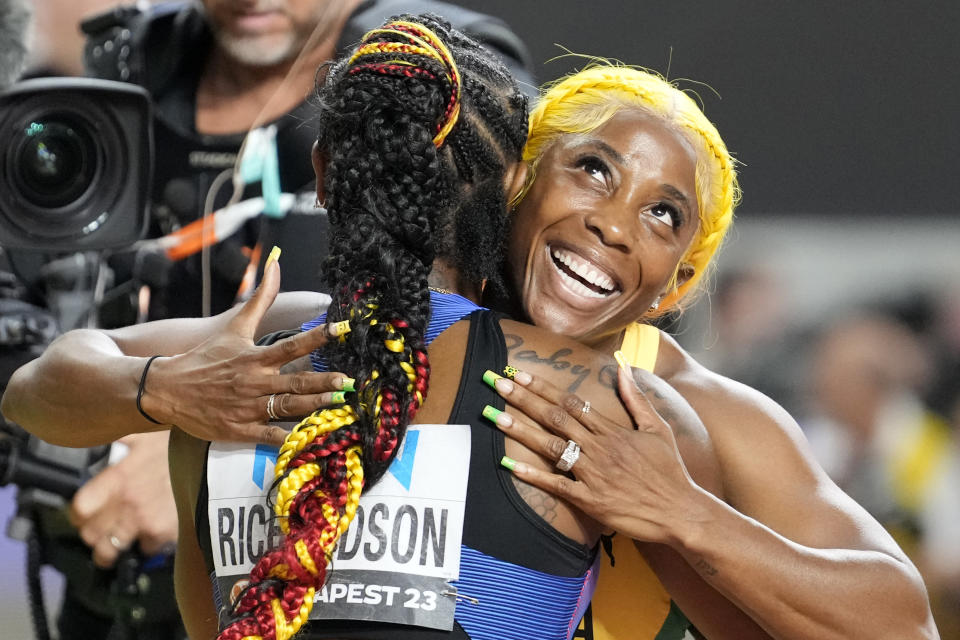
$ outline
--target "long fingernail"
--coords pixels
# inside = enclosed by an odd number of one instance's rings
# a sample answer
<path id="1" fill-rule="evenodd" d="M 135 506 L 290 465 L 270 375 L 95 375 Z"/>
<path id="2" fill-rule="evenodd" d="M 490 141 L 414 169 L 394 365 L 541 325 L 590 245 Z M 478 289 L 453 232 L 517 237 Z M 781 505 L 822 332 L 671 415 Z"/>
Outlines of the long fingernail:
<path id="1" fill-rule="evenodd" d="M 507 413 L 497 409 L 489 405 L 485 405 L 481 415 L 492 422 L 493 422 L 500 428 L 506 430 L 513 426 L 513 418 Z"/>
<path id="2" fill-rule="evenodd" d="M 345 391 L 334 391 L 331 396 L 331 404 L 341 404 L 345 402 Z"/>
<path id="3" fill-rule="evenodd" d="M 482 416 L 492 422 L 496 422 L 498 416 L 504 412 L 489 405 L 485 405 L 482 411 Z"/>
<path id="4" fill-rule="evenodd" d="M 621 368 L 630 373 L 631 369 L 629 364 L 626 359 L 625 355 L 620 350 L 614 351 L 614 357 L 617 362 Z"/>
<path id="5" fill-rule="evenodd" d="M 345 377 L 345 376 L 341 378 L 341 389 L 346 392 L 355 392 L 355 378 Z"/>
<path id="6" fill-rule="evenodd" d="M 532 377 L 527 373 L 509 365 L 504 368 L 504 376 L 524 386 L 528 384 L 532 381 Z"/>
<path id="7" fill-rule="evenodd" d="M 279 246 L 274 246 L 271 250 L 265 263 L 265 270 L 270 267 L 272 263 L 278 261 L 281 253 L 281 250 Z"/>
<path id="8" fill-rule="evenodd" d="M 503 377 L 490 370 L 486 370 L 483 374 L 482 379 L 487 385 L 491 387 L 496 388 L 495 382 Z"/>
<path id="9" fill-rule="evenodd" d="M 508 394 L 513 390 L 512 382 L 490 370 L 487 370 L 483 375 L 483 380 L 485 383 L 501 393 Z"/>
<path id="10" fill-rule="evenodd" d="M 344 320 L 332 324 L 330 327 L 330 331 L 333 336 L 340 336 L 350 332 L 351 328 L 349 320 Z"/>
<path id="11" fill-rule="evenodd" d="M 500 462 L 501 465 L 511 471 L 513 471 L 517 465 L 517 461 L 507 456 L 503 456 Z"/>

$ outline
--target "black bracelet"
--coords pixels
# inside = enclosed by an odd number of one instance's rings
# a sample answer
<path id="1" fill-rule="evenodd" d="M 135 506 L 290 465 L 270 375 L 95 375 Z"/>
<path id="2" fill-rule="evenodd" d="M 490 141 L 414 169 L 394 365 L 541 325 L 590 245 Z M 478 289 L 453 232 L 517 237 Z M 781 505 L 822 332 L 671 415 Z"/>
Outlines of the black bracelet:
<path id="1" fill-rule="evenodd" d="M 160 355 L 155 355 L 150 357 L 144 367 L 139 384 L 136 402 L 137 408 L 141 415 L 149 421 L 155 424 L 162 425 L 163 423 L 156 420 L 146 413 L 141 404 L 142 396 L 145 390 L 145 384 L 149 367 L 155 359 L 161 357 Z"/>

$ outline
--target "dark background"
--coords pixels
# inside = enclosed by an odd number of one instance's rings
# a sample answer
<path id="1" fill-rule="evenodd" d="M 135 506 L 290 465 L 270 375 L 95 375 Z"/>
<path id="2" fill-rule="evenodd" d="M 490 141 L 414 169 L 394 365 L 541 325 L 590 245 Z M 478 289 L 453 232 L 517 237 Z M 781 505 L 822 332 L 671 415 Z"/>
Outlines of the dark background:
<path id="1" fill-rule="evenodd" d="M 680 86 L 695 91 L 709 116 L 739 161 L 744 196 L 738 214 L 741 219 L 753 214 L 866 214 L 891 216 L 957 213 L 960 175 L 960 3 L 955 1 L 853 2 L 735 0 L 731 1 L 683 0 L 667 3 L 618 2 L 607 0 L 460 0 L 462 4 L 503 17 L 529 44 L 540 81 L 556 78 L 581 63 L 572 58 L 545 63 L 563 52 L 554 42 L 574 52 L 608 57 L 653 69 L 673 79 L 687 78 L 709 86 L 683 81 Z"/>

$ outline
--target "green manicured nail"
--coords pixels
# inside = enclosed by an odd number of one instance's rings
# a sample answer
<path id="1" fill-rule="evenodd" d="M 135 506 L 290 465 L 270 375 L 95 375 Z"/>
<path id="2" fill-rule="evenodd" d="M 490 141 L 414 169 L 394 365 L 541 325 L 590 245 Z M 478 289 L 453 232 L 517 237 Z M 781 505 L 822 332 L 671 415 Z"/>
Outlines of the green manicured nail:
<path id="1" fill-rule="evenodd" d="M 489 405 L 485 405 L 482 411 L 483 418 L 484 417 L 492 422 L 496 423 L 498 417 L 504 412 L 493 407 Z"/>
<path id="2" fill-rule="evenodd" d="M 356 379 L 347 377 L 342 377 L 341 382 L 341 389 L 346 392 L 354 392 L 355 390 L 354 384 Z"/>
<path id="3" fill-rule="evenodd" d="M 331 399 L 331 403 L 336 404 L 345 403 L 345 391 L 337 391 L 332 393 Z"/>
<path id="4" fill-rule="evenodd" d="M 500 462 L 501 465 L 511 471 L 514 470 L 517 463 L 514 459 L 506 456 L 503 456 Z"/>
<path id="5" fill-rule="evenodd" d="M 504 369 L 504 376 L 512 380 L 516 374 L 520 372 L 517 368 L 508 365 Z"/>
<path id="6" fill-rule="evenodd" d="M 486 370 L 483 375 L 482 378 L 485 383 L 491 387 L 495 389 L 495 382 L 503 377 L 494 372 L 490 370 Z"/>

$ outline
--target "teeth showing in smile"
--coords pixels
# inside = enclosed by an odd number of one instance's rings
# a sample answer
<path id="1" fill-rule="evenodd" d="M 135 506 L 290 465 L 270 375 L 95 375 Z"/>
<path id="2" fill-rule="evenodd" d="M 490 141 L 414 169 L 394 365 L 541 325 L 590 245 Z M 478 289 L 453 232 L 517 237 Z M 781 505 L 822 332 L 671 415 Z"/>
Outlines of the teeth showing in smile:
<path id="1" fill-rule="evenodd" d="M 615 289 L 614 282 L 605 274 L 575 254 L 559 248 L 551 248 L 551 254 L 565 283 L 575 292 L 586 297 L 603 298 L 612 294 Z"/>

